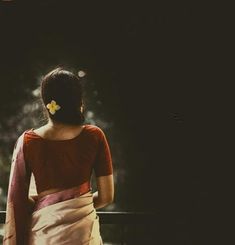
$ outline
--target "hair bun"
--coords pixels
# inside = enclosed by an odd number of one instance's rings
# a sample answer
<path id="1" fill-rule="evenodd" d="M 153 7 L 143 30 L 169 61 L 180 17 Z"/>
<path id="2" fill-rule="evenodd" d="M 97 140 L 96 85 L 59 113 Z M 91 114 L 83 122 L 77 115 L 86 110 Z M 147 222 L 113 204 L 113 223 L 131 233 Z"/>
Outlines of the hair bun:
<path id="1" fill-rule="evenodd" d="M 67 124 L 76 125 L 80 124 L 84 122 L 84 118 L 83 111 L 79 111 L 82 104 L 83 88 L 81 84 L 78 76 L 71 72 L 66 70 L 60 69 L 55 69 L 43 77 L 41 84 L 41 94 L 43 102 L 45 106 L 49 111 L 47 115 L 52 119 L 61 123 Z M 81 71 L 80 70 L 79 75 L 81 77 L 85 76 L 85 72 Z"/>

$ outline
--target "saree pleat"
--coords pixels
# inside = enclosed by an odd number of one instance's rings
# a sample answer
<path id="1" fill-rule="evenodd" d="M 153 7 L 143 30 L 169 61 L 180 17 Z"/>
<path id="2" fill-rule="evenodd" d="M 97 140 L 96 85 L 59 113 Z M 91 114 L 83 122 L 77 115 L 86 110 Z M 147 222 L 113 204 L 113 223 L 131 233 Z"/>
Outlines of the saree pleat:
<path id="1" fill-rule="evenodd" d="M 100 234 L 99 216 L 98 216 L 94 207 L 92 193 L 90 191 L 80 196 L 53 204 L 42 208 L 32 213 L 32 218 L 29 230 L 29 245 L 55 244 L 62 245 L 68 244 L 85 245 L 102 245 L 103 243 Z"/>

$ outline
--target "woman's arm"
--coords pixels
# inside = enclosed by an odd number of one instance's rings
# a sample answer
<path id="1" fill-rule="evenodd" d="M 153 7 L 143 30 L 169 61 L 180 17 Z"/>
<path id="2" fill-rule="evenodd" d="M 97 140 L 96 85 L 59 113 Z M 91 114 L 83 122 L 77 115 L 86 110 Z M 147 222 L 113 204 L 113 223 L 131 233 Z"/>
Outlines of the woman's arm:
<path id="1" fill-rule="evenodd" d="M 97 209 L 102 208 L 113 202 L 114 198 L 114 187 L 113 174 L 110 175 L 97 177 L 96 176 L 97 191 L 93 193 L 93 197 L 94 207 L 95 208 Z"/>
<path id="2" fill-rule="evenodd" d="M 38 196 L 36 195 L 34 196 L 28 196 L 29 205 L 30 211 L 31 213 L 33 211 L 34 207 L 36 201 Z"/>

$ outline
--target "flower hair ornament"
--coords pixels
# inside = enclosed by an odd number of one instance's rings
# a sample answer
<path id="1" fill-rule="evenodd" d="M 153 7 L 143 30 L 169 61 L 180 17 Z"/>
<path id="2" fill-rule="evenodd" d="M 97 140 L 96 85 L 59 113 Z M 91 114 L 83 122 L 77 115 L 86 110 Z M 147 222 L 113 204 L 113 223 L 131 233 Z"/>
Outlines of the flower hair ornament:
<path id="1" fill-rule="evenodd" d="M 49 109 L 49 111 L 53 116 L 56 112 L 56 111 L 60 109 L 61 107 L 57 104 L 55 100 L 51 100 L 51 102 L 46 105 L 47 109 Z"/>

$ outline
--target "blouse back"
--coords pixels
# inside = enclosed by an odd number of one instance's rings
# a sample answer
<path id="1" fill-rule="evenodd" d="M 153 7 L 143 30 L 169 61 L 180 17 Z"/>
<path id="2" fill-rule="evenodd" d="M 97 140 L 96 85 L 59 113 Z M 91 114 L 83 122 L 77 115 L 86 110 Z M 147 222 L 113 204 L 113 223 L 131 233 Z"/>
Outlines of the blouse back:
<path id="1" fill-rule="evenodd" d="M 51 140 L 45 139 L 38 135 L 32 129 L 25 131 L 24 142 L 24 157 L 27 166 L 34 175 L 36 187 L 38 193 L 50 189 L 62 188 L 63 189 L 77 186 L 85 182 L 90 180 L 93 168 L 96 177 L 109 175 L 113 173 L 112 159 L 109 145 L 106 137 L 103 131 L 98 126 L 86 124 L 85 126 L 78 136 L 72 139 L 62 140 Z"/>

